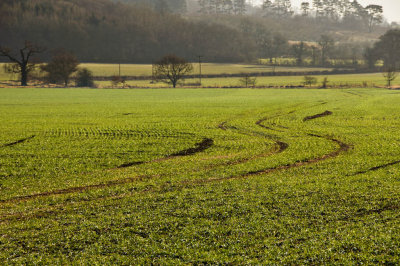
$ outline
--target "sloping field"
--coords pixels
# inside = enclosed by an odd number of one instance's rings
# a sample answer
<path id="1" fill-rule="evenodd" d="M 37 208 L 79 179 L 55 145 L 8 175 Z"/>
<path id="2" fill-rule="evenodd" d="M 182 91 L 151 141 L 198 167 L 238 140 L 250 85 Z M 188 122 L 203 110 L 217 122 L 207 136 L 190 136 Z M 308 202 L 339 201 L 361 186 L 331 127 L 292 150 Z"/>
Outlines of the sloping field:
<path id="1" fill-rule="evenodd" d="M 7 264 L 151 264 L 220 264 L 229 263 L 278 264 L 353 264 L 357 263 L 396 264 L 400 261 L 400 135 L 400 92 L 380 89 L 323 90 L 169 89 L 125 90 L 63 89 L 0 89 L 0 261 Z"/>

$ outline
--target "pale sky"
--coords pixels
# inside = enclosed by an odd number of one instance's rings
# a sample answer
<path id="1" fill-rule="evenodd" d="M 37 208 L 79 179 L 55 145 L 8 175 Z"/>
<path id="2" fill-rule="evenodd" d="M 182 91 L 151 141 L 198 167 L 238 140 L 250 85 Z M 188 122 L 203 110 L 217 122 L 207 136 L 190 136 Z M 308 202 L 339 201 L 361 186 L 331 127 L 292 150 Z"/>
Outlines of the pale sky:
<path id="1" fill-rule="evenodd" d="M 384 15 L 388 20 L 390 22 L 394 21 L 396 22 L 400 22 L 400 0 L 358 0 L 358 2 L 364 6 L 368 5 L 369 4 L 373 4 L 382 5 L 384 9 Z M 311 0 L 291 0 L 294 7 L 295 6 L 299 7 L 301 2 L 305 2 L 307 1 L 311 3 L 313 1 Z M 263 1 L 261 0 L 253 0 L 254 3 L 260 3 Z"/>

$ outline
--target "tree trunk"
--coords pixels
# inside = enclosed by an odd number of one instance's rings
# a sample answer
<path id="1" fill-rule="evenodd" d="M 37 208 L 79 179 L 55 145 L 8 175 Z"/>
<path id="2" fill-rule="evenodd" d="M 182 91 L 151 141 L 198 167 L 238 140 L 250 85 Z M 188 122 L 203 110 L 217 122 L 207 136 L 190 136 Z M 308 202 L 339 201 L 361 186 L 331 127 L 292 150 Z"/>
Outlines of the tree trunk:
<path id="1" fill-rule="evenodd" d="M 21 86 L 27 86 L 28 75 L 26 65 L 21 65 Z"/>

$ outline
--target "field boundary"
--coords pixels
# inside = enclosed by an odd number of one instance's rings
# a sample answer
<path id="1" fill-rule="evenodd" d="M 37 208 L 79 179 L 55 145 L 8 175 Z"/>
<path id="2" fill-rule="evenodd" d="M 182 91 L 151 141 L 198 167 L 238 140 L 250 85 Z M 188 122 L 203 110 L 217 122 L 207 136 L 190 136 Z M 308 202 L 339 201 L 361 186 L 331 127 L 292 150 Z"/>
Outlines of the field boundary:
<path id="1" fill-rule="evenodd" d="M 376 71 L 364 70 L 333 69 L 335 70 L 305 71 L 286 71 L 256 72 L 236 73 L 228 74 L 230 73 L 214 74 L 202 74 L 202 78 L 227 78 L 236 77 L 238 78 L 247 76 L 260 77 L 283 76 L 294 76 L 317 75 L 330 75 L 353 74 L 361 74 L 376 73 Z M 137 76 L 129 75 L 121 76 L 121 79 L 126 81 L 137 80 L 152 80 L 154 76 L 148 75 L 141 75 Z M 113 81 L 113 76 L 94 76 L 94 81 Z M 197 74 L 192 74 L 190 75 L 185 75 L 184 78 L 187 79 L 194 79 L 200 76 Z"/>

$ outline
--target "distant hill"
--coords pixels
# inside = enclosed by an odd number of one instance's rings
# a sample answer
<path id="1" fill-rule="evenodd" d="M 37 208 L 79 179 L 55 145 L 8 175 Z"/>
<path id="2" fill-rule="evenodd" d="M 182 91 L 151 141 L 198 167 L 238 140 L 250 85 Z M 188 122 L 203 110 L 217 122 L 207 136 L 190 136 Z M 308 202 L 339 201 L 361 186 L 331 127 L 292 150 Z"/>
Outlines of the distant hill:
<path id="1" fill-rule="evenodd" d="M 254 9 L 250 14 L 220 13 L 198 12 L 194 0 L 187 1 L 183 0 L 0 0 L 0 45 L 14 47 L 19 47 L 26 39 L 49 48 L 43 59 L 49 58 L 51 50 L 63 48 L 75 53 L 81 61 L 98 62 L 150 63 L 167 54 L 175 54 L 191 61 L 202 55 L 205 61 L 214 62 L 239 62 L 255 60 L 260 57 L 291 57 L 293 52 L 288 45 L 288 40 L 318 42 L 321 35 L 329 35 L 340 46 L 332 52 L 332 57 L 362 57 L 363 47 L 368 46 L 388 29 L 384 26 L 376 26 L 372 32 L 368 31 L 365 21 L 354 16 L 343 20 L 324 18 L 306 17 L 297 15 L 281 16 L 266 14 L 261 10 Z M 274 47 L 275 36 L 283 44 Z M 185 12 L 186 4 L 190 5 L 189 12 Z"/>
<path id="2" fill-rule="evenodd" d="M 128 5 L 119 1 L 101 0 L 1 0 L 0 5 L 0 44 L 18 48 L 24 40 L 29 40 L 48 47 L 48 51 L 59 48 L 64 48 L 77 54 L 80 60 L 95 62 L 111 62 L 150 63 L 166 54 L 173 53 L 193 61 L 199 55 L 206 56 L 208 61 L 243 61 L 253 57 L 252 42 L 238 31 L 227 26 L 211 24 L 203 21 L 193 22 L 176 15 L 165 12 L 158 12 L 139 3 L 141 5 Z M 124 0 L 127 2 L 148 2 L 140 0 Z M 170 7 L 175 1 L 177 5 L 179 0 L 173 1 L 168 0 Z"/>

